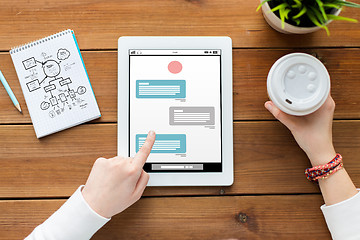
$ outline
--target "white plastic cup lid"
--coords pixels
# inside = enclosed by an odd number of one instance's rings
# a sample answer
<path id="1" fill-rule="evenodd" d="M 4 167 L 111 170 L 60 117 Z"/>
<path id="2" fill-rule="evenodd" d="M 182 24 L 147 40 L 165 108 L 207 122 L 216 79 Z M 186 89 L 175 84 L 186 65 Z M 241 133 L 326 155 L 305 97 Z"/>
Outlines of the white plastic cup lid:
<path id="1" fill-rule="evenodd" d="M 300 116 L 309 114 L 317 110 L 326 100 L 330 91 L 330 77 L 326 68 L 318 59 L 308 54 L 300 53 L 293 53 L 284 56 L 277 60 L 270 69 L 267 80 L 267 90 L 270 98 L 276 106 L 284 112 L 293 115 Z"/>

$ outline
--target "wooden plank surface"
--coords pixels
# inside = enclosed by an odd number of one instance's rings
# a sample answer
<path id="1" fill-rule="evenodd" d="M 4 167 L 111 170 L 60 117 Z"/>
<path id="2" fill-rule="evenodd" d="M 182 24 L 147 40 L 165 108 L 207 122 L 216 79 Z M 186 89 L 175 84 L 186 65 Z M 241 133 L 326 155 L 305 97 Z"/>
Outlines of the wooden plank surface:
<path id="1" fill-rule="evenodd" d="M 288 53 L 298 51 L 295 49 L 277 50 L 263 49 L 235 49 L 233 53 L 233 70 L 234 74 L 233 81 L 233 88 L 234 120 L 249 120 L 274 119 L 263 106 L 264 102 L 268 99 L 266 88 L 266 80 L 268 72 L 275 61 L 282 56 Z M 342 49 L 322 49 L 300 50 L 317 56 L 324 62 L 330 73 L 332 82 L 332 94 L 337 104 L 337 108 L 335 114 L 335 118 L 340 119 L 360 119 L 360 99 L 357 94 L 360 90 L 360 69 L 359 65 L 360 57 L 360 49 Z M 117 122 L 117 53 L 113 51 L 107 52 L 100 51 L 92 52 L 84 51 L 83 56 L 102 115 L 101 119 L 96 120 L 96 122 Z M 1 70 L 7 79 L 19 101 L 24 111 L 23 116 L 14 108 L 10 99 L 6 93 L 4 88 L 0 87 L 0 124 L 13 123 L 31 123 L 30 119 L 16 73 L 12 63 L 11 58 L 8 53 L 0 53 Z"/>
<path id="2" fill-rule="evenodd" d="M 143 199 L 116 217 L 95 235 L 94 239 L 286 239 L 304 239 L 303 234 L 308 233 L 307 239 L 331 239 L 319 207 L 323 202 L 317 186 L 306 181 L 303 170 L 310 165 L 306 156 L 297 145 L 288 130 L 277 121 L 261 121 L 274 119 L 264 108 L 263 103 L 267 100 L 266 78 L 271 65 L 284 54 L 297 51 L 310 53 L 319 57 L 329 70 L 332 80 L 332 94 L 337 104 L 335 116 L 334 130 L 334 146 L 344 157 L 345 166 L 356 184 L 360 186 L 360 167 L 358 159 L 360 152 L 360 101 L 358 97 L 360 73 L 360 25 L 343 22 L 334 22 L 330 24 L 331 37 L 327 37 L 324 31 L 303 35 L 283 35 L 271 29 L 260 12 L 254 12 L 260 1 L 214 0 L 121 0 L 74 0 L 52 1 L 3 0 L 0 10 L 0 67 L 15 93 L 24 111 L 22 115 L 14 108 L 4 89 L 0 86 L 0 199 L 0 239 L 22 239 L 57 209 L 66 200 L 62 199 L 47 199 L 29 200 L 29 198 L 62 198 L 70 196 L 80 184 L 84 183 L 96 158 L 116 156 L 117 88 L 117 37 L 130 35 L 229 36 L 233 39 L 234 150 L 234 165 L 235 181 L 232 187 L 157 187 L 147 188 Z M 75 31 L 102 115 L 101 119 L 38 140 L 35 135 L 14 68 L 8 51 L 11 47 L 41 38 L 68 28 Z M 342 12 L 342 16 L 360 19 L 360 10 L 347 8 Z M 239 222 L 239 213 L 248 217 L 246 223 Z"/>
<path id="3" fill-rule="evenodd" d="M 116 124 L 89 124 L 80 126 L 44 138 L 40 140 L 36 139 L 31 125 L 0 126 L 1 165 L 0 172 L 0 198 L 55 197 L 70 196 L 80 184 L 84 184 L 94 161 L 101 156 L 109 158 L 115 156 L 117 147 Z M 263 122 L 238 122 L 234 124 L 234 163 L 235 180 L 233 186 L 229 187 L 155 187 L 147 188 L 144 195 L 151 196 L 197 195 L 250 194 L 315 193 L 319 191 L 316 185 L 309 183 L 304 176 L 304 169 L 310 166 L 306 156 L 298 147 L 287 129 L 278 122 L 267 121 Z M 334 127 L 335 148 L 344 156 L 345 166 L 356 184 L 360 185 L 360 168 L 359 164 L 360 146 L 360 121 L 336 121 Z"/>
<path id="4" fill-rule="evenodd" d="M 174 240 L 179 239 L 183 240 L 192 239 L 282 239 L 304 239 L 304 233 L 308 234 L 306 239 L 331 239 L 321 212 L 319 208 L 323 201 L 320 195 L 298 196 L 244 196 L 200 197 L 152 198 L 144 198 L 122 213 L 116 216 L 95 235 L 93 239 L 139 239 Z M 24 200 L 22 201 L 0 201 L 0 230 L 1 234 L 0 239 L 22 239 L 27 235 L 39 224 L 43 221 L 62 204 L 65 200 Z M 248 218 L 245 224 L 239 220 L 239 213 Z M 16 225 L 17 231 L 13 230 Z"/>
<path id="5" fill-rule="evenodd" d="M 283 47 L 296 46 L 300 47 L 327 46 L 360 46 L 360 25 L 346 22 L 334 22 L 330 24 L 331 37 L 327 37 L 325 31 L 319 31 L 315 33 L 306 35 L 284 35 L 273 30 L 265 21 L 261 12 L 255 12 L 259 0 L 246 1 L 230 0 L 137 0 L 124 0 L 120 1 L 114 0 L 72 0 L 52 1 L 2 0 L 2 6 L 0 10 L 0 50 L 8 50 L 14 46 L 25 43 L 68 28 L 74 29 L 82 49 L 117 49 L 117 39 L 121 36 L 137 35 L 198 36 L 230 36 L 233 40 L 234 47 Z M 360 19 L 360 10 L 348 8 L 340 14 L 346 17 L 352 17 Z"/>

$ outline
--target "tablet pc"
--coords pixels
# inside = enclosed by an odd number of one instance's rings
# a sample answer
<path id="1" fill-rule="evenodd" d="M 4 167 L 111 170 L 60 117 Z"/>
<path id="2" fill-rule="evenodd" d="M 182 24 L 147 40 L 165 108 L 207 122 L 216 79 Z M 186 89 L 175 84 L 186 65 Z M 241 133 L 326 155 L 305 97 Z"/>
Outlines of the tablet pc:
<path id="1" fill-rule="evenodd" d="M 144 170 L 150 174 L 149 186 L 211 186 L 220 185 L 224 186 L 233 184 L 233 129 L 232 106 L 232 40 L 228 37 L 120 37 L 118 41 L 118 155 L 133 157 L 144 142 L 149 130 L 154 130 L 156 134 L 156 139 L 151 153 L 144 166 Z"/>

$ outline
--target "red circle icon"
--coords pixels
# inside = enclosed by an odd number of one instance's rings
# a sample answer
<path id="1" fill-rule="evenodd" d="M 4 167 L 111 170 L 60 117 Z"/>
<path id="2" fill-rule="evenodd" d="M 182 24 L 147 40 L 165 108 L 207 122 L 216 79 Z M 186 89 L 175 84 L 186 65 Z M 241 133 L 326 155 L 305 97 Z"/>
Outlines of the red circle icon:
<path id="1" fill-rule="evenodd" d="M 181 72 L 182 68 L 182 64 L 180 62 L 176 61 L 173 61 L 168 64 L 168 69 L 171 73 L 176 74 L 180 72 Z"/>

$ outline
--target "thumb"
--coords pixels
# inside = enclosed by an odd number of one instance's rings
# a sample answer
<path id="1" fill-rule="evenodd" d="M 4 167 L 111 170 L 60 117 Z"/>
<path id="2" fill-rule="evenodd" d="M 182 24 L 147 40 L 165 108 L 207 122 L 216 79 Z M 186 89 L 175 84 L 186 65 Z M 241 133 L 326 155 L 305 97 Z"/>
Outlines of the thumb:
<path id="1" fill-rule="evenodd" d="M 274 104 L 272 101 L 266 101 L 264 105 L 267 110 L 277 119 L 288 128 L 291 130 L 291 128 L 293 125 L 294 121 L 294 117 L 290 115 L 285 113 L 282 111 L 276 106 Z"/>

